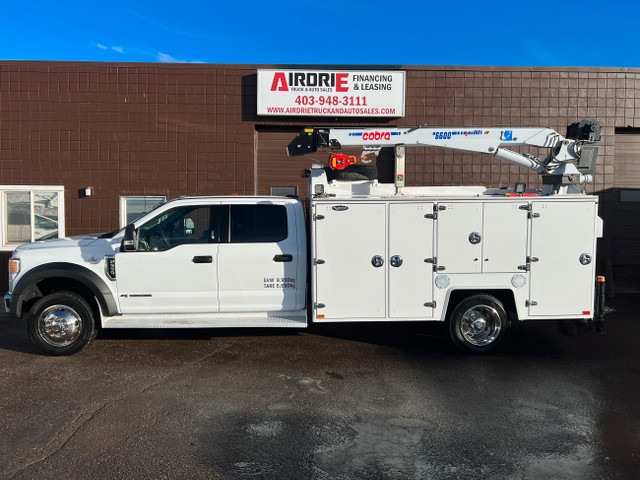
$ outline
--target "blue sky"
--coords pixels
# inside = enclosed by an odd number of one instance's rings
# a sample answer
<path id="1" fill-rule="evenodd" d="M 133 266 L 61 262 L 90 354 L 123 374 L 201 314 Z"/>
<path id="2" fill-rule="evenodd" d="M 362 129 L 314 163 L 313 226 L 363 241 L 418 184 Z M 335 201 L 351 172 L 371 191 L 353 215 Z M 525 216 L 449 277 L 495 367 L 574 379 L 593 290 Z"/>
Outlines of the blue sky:
<path id="1" fill-rule="evenodd" d="M 92 1 L 0 0 L 0 60 L 61 60 L 117 62 L 195 62 L 218 63 L 422 65 L 566 66 L 640 67 L 640 2 L 615 0 L 607 2 L 587 0 L 568 2 L 542 0 L 529 2 L 433 1 L 406 0 L 384 1 L 316 0 L 228 1 Z"/>

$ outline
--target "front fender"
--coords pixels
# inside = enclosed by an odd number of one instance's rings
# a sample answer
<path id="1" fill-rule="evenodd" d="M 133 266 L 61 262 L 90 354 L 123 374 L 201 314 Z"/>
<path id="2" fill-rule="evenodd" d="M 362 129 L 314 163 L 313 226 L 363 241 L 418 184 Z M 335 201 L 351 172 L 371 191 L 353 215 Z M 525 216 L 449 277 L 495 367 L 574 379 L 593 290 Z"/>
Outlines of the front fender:
<path id="1" fill-rule="evenodd" d="M 79 282 L 86 287 L 97 299 L 103 312 L 110 316 L 118 314 L 117 304 L 111 291 L 105 281 L 94 272 L 84 267 L 72 263 L 56 262 L 41 265 L 30 270 L 23 275 L 14 287 L 9 311 L 18 318 L 22 318 L 24 302 L 43 295 L 38 287 L 38 283 L 49 278 L 67 278 Z"/>

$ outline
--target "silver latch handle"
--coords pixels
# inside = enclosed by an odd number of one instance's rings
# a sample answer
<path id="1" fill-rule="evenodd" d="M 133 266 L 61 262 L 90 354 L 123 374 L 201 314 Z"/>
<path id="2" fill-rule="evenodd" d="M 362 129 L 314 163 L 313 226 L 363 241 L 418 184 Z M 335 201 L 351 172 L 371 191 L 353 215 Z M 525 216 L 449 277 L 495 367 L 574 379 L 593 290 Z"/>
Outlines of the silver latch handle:
<path id="1" fill-rule="evenodd" d="M 376 268 L 382 267 L 384 264 L 383 256 L 377 255 L 371 259 L 371 264 Z"/>
<path id="2" fill-rule="evenodd" d="M 403 264 L 403 260 L 401 256 L 397 255 L 395 255 L 390 258 L 390 262 L 391 266 L 395 267 L 399 267 Z"/>

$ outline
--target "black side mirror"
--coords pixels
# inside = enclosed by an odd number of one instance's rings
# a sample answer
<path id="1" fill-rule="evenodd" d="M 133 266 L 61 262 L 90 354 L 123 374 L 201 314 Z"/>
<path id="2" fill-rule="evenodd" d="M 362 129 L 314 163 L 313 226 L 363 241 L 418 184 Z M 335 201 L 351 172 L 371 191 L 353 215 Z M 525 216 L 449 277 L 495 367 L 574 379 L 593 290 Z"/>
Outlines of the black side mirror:
<path id="1" fill-rule="evenodd" d="M 124 251 L 137 251 L 137 241 L 135 228 L 133 224 L 128 224 L 125 230 L 124 237 L 122 245 Z"/>

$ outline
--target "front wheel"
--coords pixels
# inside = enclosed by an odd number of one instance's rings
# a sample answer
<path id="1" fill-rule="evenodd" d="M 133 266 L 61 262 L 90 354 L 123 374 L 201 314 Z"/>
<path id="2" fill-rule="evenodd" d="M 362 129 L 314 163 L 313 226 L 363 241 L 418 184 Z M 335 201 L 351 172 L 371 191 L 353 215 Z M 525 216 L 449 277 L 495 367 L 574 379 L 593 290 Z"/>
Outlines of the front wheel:
<path id="1" fill-rule="evenodd" d="M 42 351 L 50 355 L 70 355 L 84 349 L 95 337 L 97 332 L 91 307 L 83 297 L 73 292 L 55 292 L 41 298 L 30 309 L 27 322 L 29 337 L 33 344 Z"/>
<path id="2" fill-rule="evenodd" d="M 448 321 L 448 329 L 450 337 L 457 348 L 468 353 L 482 354 L 491 352 L 502 343 L 509 331 L 510 323 L 502 303 L 496 297 L 486 294 L 476 294 L 463 299 L 454 309 Z"/>

